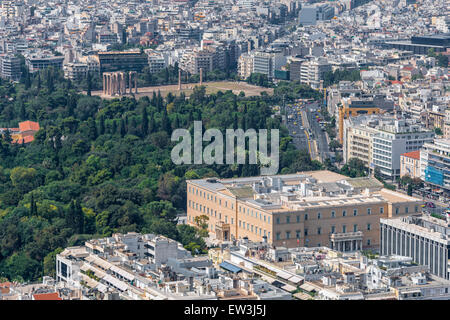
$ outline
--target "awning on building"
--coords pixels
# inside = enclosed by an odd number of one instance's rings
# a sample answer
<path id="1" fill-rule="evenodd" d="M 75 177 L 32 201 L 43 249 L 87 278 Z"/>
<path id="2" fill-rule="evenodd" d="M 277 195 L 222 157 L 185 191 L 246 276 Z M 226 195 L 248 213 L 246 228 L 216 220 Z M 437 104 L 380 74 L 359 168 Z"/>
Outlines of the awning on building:
<path id="1" fill-rule="evenodd" d="M 292 275 L 286 272 L 282 271 L 278 271 L 276 275 L 281 278 L 287 280 L 292 277 Z"/>
<path id="2" fill-rule="evenodd" d="M 96 281 L 90 278 L 86 275 L 82 274 L 81 278 L 84 282 L 87 287 L 91 288 L 95 288 L 99 283 Z"/>
<path id="3" fill-rule="evenodd" d="M 291 285 L 285 285 L 282 287 L 280 288 L 282 289 L 289 292 L 294 292 L 296 289 L 297 288 Z"/>
<path id="4" fill-rule="evenodd" d="M 96 287 L 96 289 L 100 291 L 101 292 L 106 293 L 108 291 L 107 287 L 103 284 L 99 283 Z"/>
<path id="5" fill-rule="evenodd" d="M 300 288 L 304 290 L 309 292 L 316 291 L 317 291 L 315 287 L 309 284 L 305 283 L 301 285 Z"/>
<path id="6" fill-rule="evenodd" d="M 109 283 L 115 287 L 121 290 L 121 291 L 125 291 L 128 289 L 128 285 L 122 281 L 119 280 L 109 275 L 107 275 L 101 280 L 103 280 Z"/>
<path id="7" fill-rule="evenodd" d="M 85 260 L 98 266 L 106 270 L 108 270 L 112 265 L 108 262 L 100 258 L 91 255 L 87 257 L 86 256 Z"/>
<path id="8" fill-rule="evenodd" d="M 303 279 L 297 276 L 293 276 L 287 280 L 289 281 L 296 284 L 300 283 Z"/>
<path id="9" fill-rule="evenodd" d="M 120 275 L 126 279 L 130 281 L 133 281 L 135 279 L 134 275 L 130 274 L 130 273 L 116 266 L 113 266 L 109 269 L 112 271 Z"/>
<path id="10" fill-rule="evenodd" d="M 226 262 L 222 262 L 220 265 L 220 267 L 224 269 L 233 273 L 237 273 L 242 271 L 242 269 L 230 263 Z"/>

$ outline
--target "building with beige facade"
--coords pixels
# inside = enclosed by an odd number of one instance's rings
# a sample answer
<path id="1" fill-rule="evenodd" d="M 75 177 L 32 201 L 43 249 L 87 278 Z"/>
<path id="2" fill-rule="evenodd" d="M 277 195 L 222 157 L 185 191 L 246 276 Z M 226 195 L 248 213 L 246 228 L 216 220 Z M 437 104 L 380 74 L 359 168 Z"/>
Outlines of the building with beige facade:
<path id="1" fill-rule="evenodd" d="M 443 129 L 443 134 L 445 139 L 450 139 L 450 108 L 445 111 L 446 116 L 445 117 Z"/>
<path id="2" fill-rule="evenodd" d="M 219 240 L 225 241 L 247 238 L 251 241 L 265 241 L 276 246 L 293 247 L 307 247 L 326 246 L 343 252 L 379 247 L 379 218 L 391 218 L 418 212 L 422 201 L 384 188 L 380 182 L 373 178 L 350 178 L 328 171 L 315 171 L 294 174 L 226 179 L 209 178 L 187 181 L 187 223 L 196 227 L 196 216 L 207 216 L 208 231 Z"/>
<path id="3" fill-rule="evenodd" d="M 402 177 L 407 175 L 411 177 L 412 178 L 420 178 L 420 150 L 410 152 L 406 153 L 400 155 L 400 176 Z"/>
<path id="4" fill-rule="evenodd" d="M 345 131 L 344 134 L 344 162 L 348 162 L 352 158 L 356 158 L 364 162 L 364 163 L 368 168 L 372 162 L 372 139 L 375 133 L 376 135 L 376 130 L 370 127 L 353 126 L 348 124 L 344 124 Z M 351 121 L 346 119 L 345 121 Z"/>
<path id="5" fill-rule="evenodd" d="M 252 74 L 253 70 L 253 56 L 249 54 L 244 53 L 239 57 L 238 62 L 238 74 L 241 79 L 246 80 Z"/>
<path id="6" fill-rule="evenodd" d="M 225 52 L 223 48 L 219 47 L 205 46 L 203 49 L 197 48 L 193 50 L 186 51 L 184 55 L 182 56 L 180 65 L 183 71 L 187 71 L 191 74 L 200 74 L 200 70 L 203 69 L 203 72 L 210 72 L 216 69 L 223 70 L 225 69 Z"/>

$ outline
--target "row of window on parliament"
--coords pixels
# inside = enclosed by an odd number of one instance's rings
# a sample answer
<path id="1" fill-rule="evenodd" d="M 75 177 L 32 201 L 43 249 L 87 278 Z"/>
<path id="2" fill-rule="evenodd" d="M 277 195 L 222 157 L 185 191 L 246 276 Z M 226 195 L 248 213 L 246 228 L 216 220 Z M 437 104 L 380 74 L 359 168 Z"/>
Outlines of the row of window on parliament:
<path id="1" fill-rule="evenodd" d="M 270 217 L 265 215 L 260 212 L 254 211 L 252 209 L 246 208 L 242 206 L 238 206 L 240 212 L 252 217 L 258 218 L 262 221 L 270 223 Z M 189 201 L 189 207 L 194 209 L 199 210 L 199 206 L 201 212 L 207 213 L 212 216 L 212 210 L 211 208 L 211 215 L 207 207 L 205 210 L 205 206 L 200 205 L 190 200 Z M 209 200 L 217 203 L 217 197 L 205 192 L 201 190 L 195 189 L 195 193 L 200 195 Z M 347 211 L 342 209 L 342 217 L 347 217 Z M 336 218 L 336 211 L 331 211 L 331 218 Z M 354 208 L 353 212 L 353 216 L 358 216 L 358 210 Z M 379 207 L 379 213 L 382 214 L 384 213 L 384 207 Z M 372 214 L 372 209 L 367 207 L 367 214 L 370 215 Z M 398 215 L 399 213 L 399 207 L 395 207 L 395 214 Z M 322 215 L 319 211 L 317 214 L 317 219 L 321 219 Z M 308 220 L 308 213 L 304 213 L 304 220 Z M 286 223 L 290 223 L 290 218 L 289 215 L 286 219 Z M 405 213 L 408 213 L 409 208 L 406 205 L 405 209 Z M 190 192 L 194 193 L 194 188 L 189 187 Z M 221 199 L 219 199 L 219 206 L 223 205 Z M 418 206 L 415 206 L 415 212 L 418 213 Z M 297 215 L 297 222 L 300 222 L 300 216 Z M 228 207 L 228 203 L 229 202 L 225 201 L 225 207 Z M 231 209 L 234 209 L 234 205 L 235 204 L 231 203 Z M 281 223 L 278 217 L 277 219 L 277 224 Z M 218 213 L 215 213 L 216 218 Z M 191 206 L 193 202 L 194 206 Z"/>
<path id="2" fill-rule="evenodd" d="M 265 222 L 270 223 L 271 221 L 271 217 L 260 212 L 254 211 L 250 209 L 239 206 L 239 212 L 243 213 L 247 215 L 258 219 Z M 195 202 L 189 199 L 188 204 L 189 208 L 191 208 L 201 212 L 206 213 L 211 216 L 217 217 L 217 211 L 203 205 Z M 285 223 L 291 223 L 291 216 L 285 216 Z M 347 216 L 347 210 L 342 210 L 341 214 L 343 218 Z M 281 218 L 277 216 L 276 220 L 276 224 L 282 224 Z M 336 211 L 331 211 L 331 218 L 336 218 Z M 358 210 L 354 208 L 353 212 L 353 216 L 358 216 Z M 301 216 L 297 214 L 296 221 L 298 224 L 301 220 Z M 384 213 L 384 207 L 379 207 L 379 213 L 382 214 Z M 367 207 L 367 214 L 370 215 L 372 214 L 372 209 Z M 317 219 L 321 219 L 322 215 L 319 211 L 316 215 Z M 304 213 L 304 221 L 309 219 L 308 213 Z M 399 208 L 396 208 L 396 214 L 400 213 L 399 212 Z M 408 212 L 408 207 L 405 207 L 406 213 Z M 221 213 L 219 213 L 219 219 L 221 219 Z"/>

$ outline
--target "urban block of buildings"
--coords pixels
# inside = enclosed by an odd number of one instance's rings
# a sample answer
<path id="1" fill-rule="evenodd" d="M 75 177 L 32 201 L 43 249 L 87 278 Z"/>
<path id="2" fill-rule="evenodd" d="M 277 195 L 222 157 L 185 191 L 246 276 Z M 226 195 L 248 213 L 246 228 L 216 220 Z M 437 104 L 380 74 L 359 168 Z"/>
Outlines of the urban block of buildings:
<path id="1" fill-rule="evenodd" d="M 105 299 L 116 300 L 120 299 L 127 300 L 216 300 L 239 299 L 245 300 L 278 299 L 292 299 L 291 294 L 248 274 L 238 275 L 235 269 L 225 264 L 214 266 L 212 262 L 207 255 L 194 257 L 177 242 L 166 237 L 148 234 L 127 233 L 129 234 L 115 234 L 111 237 L 87 241 L 84 246 L 69 247 L 56 256 L 56 282 L 81 291 L 81 300 Z"/>

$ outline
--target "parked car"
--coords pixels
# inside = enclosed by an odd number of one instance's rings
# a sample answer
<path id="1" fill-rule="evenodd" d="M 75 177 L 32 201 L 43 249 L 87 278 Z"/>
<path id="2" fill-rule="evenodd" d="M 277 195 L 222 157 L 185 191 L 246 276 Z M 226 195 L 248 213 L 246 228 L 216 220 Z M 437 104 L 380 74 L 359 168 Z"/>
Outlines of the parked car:
<path id="1" fill-rule="evenodd" d="M 426 205 L 427 207 L 432 208 L 436 208 L 436 205 L 435 204 L 431 202 L 427 202 Z"/>

